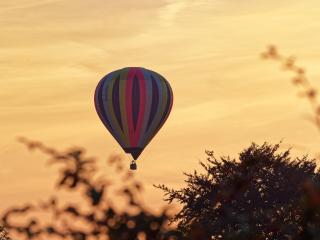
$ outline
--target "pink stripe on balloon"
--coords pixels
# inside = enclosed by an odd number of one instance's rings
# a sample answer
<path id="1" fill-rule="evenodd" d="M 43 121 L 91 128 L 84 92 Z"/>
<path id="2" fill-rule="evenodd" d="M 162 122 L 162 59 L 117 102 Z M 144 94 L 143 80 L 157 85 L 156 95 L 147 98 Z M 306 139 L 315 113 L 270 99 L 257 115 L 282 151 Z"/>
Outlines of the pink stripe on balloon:
<path id="1" fill-rule="evenodd" d="M 139 81 L 140 91 L 140 96 L 139 111 L 138 118 L 135 135 L 134 142 L 134 146 L 137 147 L 138 147 L 139 140 L 144 119 L 145 115 L 146 96 L 146 85 L 143 73 L 141 69 L 137 69 L 136 73 L 138 77 Z"/>
<path id="2" fill-rule="evenodd" d="M 132 103 L 132 96 L 133 84 L 133 80 L 136 70 L 136 68 L 130 68 L 126 85 L 126 96 L 125 94 L 126 100 L 126 111 L 127 115 L 128 127 L 130 142 L 130 147 L 134 147 L 135 138 L 134 135 L 135 135 L 134 128 L 133 120 Z"/>

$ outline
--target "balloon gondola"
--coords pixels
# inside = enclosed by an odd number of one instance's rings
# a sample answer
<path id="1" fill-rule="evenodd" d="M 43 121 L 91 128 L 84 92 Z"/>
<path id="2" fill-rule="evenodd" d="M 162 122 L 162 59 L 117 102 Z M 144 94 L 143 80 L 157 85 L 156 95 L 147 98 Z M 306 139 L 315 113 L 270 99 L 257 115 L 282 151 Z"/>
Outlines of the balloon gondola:
<path id="1" fill-rule="evenodd" d="M 135 170 L 137 169 L 136 161 L 142 152 L 161 128 L 169 116 L 173 102 L 173 93 L 169 82 L 161 75 L 153 71 L 139 67 L 128 67 L 111 72 L 101 79 L 96 88 L 95 95 L 95 107 L 99 117 L 104 125 L 120 145 L 126 153 L 132 154 L 133 159 L 130 165 L 130 169 Z"/>

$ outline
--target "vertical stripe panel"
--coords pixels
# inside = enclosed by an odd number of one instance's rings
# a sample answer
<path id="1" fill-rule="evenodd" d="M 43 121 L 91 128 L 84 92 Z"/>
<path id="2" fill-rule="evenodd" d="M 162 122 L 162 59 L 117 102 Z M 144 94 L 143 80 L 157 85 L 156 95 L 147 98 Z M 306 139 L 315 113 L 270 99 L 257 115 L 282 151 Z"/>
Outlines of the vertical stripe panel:
<path id="1" fill-rule="evenodd" d="M 134 147 L 137 147 L 138 145 L 139 140 L 142 126 L 145 115 L 146 94 L 146 86 L 144 76 L 141 70 L 142 69 L 138 69 L 136 73 L 138 77 L 139 81 L 139 85 L 140 91 L 139 90 L 140 95 L 140 99 L 139 104 L 140 104 L 137 125 L 135 133 L 135 136 Z"/>
<path id="2" fill-rule="evenodd" d="M 153 74 L 150 74 L 151 82 L 152 99 L 151 100 L 151 109 L 150 114 L 148 120 L 147 127 L 146 131 L 148 132 L 148 130 L 149 130 L 154 118 L 156 115 L 159 103 L 159 98 L 160 98 L 159 94 L 159 90 L 158 86 L 157 81 L 152 75 Z"/>
<path id="3" fill-rule="evenodd" d="M 120 79 L 120 75 L 118 75 L 114 83 L 112 93 L 112 108 L 116 118 L 116 120 L 122 132 L 123 132 L 122 120 L 121 117 L 119 97 L 119 89 Z"/>
<path id="4" fill-rule="evenodd" d="M 154 132 L 158 132 L 164 124 L 166 121 L 171 111 L 173 102 L 173 97 L 172 90 L 167 80 L 162 77 L 164 83 L 165 83 L 168 95 L 165 110 L 162 117 L 158 127 L 156 131 Z"/>
<path id="5" fill-rule="evenodd" d="M 101 87 L 105 79 L 102 79 L 98 84 L 95 91 L 94 101 L 95 105 L 96 111 L 99 117 L 106 128 L 107 128 L 111 133 L 112 129 L 108 120 L 103 109 L 103 106 L 100 106 L 101 104 L 100 98 L 101 94 Z"/>
<path id="6" fill-rule="evenodd" d="M 126 109 L 127 117 L 128 129 L 130 142 L 130 146 L 131 148 L 134 141 L 134 133 L 135 135 L 133 123 L 132 102 L 132 96 L 133 80 L 136 70 L 135 68 L 131 68 L 129 71 L 128 77 L 126 85 L 126 100 L 125 98 L 126 105 Z"/>
<path id="7" fill-rule="evenodd" d="M 146 135 L 146 132 L 149 118 L 150 118 L 151 109 L 152 97 L 152 80 L 150 76 L 150 72 L 148 70 L 142 69 L 145 81 L 146 89 L 146 97 L 145 110 L 143 122 L 140 132 L 140 134 L 138 146 L 142 148 L 144 147 L 143 145 L 143 141 Z"/>
<path id="8" fill-rule="evenodd" d="M 130 147 L 130 139 L 129 134 L 127 117 L 126 106 L 126 95 L 125 97 L 126 91 L 126 86 L 128 75 L 130 68 L 126 68 L 121 71 L 120 79 L 119 92 L 119 98 L 121 115 L 123 130 L 124 136 L 124 140 L 127 147 Z"/>
<path id="9" fill-rule="evenodd" d="M 112 77 L 113 73 L 109 73 L 109 74 L 102 78 L 99 82 L 96 88 L 95 93 L 95 105 L 98 115 L 101 119 L 104 124 L 105 124 L 108 129 L 112 127 L 111 126 L 104 111 L 103 107 L 103 103 L 101 100 L 102 90 L 102 86 L 106 80 L 107 81 L 110 80 Z"/>
<path id="10" fill-rule="evenodd" d="M 147 145 L 154 136 L 156 132 L 155 132 L 160 123 L 161 118 L 165 109 L 167 98 L 167 91 L 165 85 L 165 83 L 159 78 L 158 74 L 153 74 L 154 78 L 156 81 L 158 87 L 159 95 L 159 102 L 156 115 L 155 116 L 147 133 L 143 143 L 145 145 Z"/>
<path id="11" fill-rule="evenodd" d="M 140 109 L 140 86 L 138 74 L 139 69 L 136 69 L 136 73 L 133 79 L 132 96 L 131 102 L 132 108 L 133 120 L 133 124 L 135 132 L 136 132 L 136 129 L 139 115 Z"/>
<path id="12" fill-rule="evenodd" d="M 112 135 L 114 135 L 118 137 L 118 141 L 121 146 L 125 148 L 125 145 L 123 133 L 116 119 L 113 107 L 112 96 L 113 88 L 115 81 L 119 75 L 119 71 L 116 71 L 113 76 L 111 80 L 105 83 L 102 90 L 102 96 L 104 104 L 104 109 L 107 114 L 107 116 L 111 125 L 113 129 Z"/>
<path id="13" fill-rule="evenodd" d="M 104 110 L 103 104 L 102 95 L 103 90 L 102 89 L 104 84 L 112 78 L 113 73 L 111 73 L 107 75 L 102 79 L 100 81 L 96 88 L 95 97 L 95 105 L 98 115 L 103 123 L 110 132 L 112 132 L 112 127 L 109 121 L 106 113 Z"/>

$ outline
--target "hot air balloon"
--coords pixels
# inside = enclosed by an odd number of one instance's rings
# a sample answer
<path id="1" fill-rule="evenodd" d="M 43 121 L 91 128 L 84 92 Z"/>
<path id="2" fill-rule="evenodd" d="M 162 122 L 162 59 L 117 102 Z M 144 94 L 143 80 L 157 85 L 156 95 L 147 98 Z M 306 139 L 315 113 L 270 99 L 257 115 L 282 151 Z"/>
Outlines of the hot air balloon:
<path id="1" fill-rule="evenodd" d="M 133 158 L 129 169 L 136 170 L 136 161 L 144 149 L 153 138 L 163 125 L 169 116 L 173 102 L 173 93 L 169 83 L 163 76 L 153 71 L 139 67 L 129 67 L 111 72 L 101 79 L 96 88 L 95 95 L 95 107 L 99 117 L 104 125 L 120 145 L 126 153 L 130 153 Z"/>

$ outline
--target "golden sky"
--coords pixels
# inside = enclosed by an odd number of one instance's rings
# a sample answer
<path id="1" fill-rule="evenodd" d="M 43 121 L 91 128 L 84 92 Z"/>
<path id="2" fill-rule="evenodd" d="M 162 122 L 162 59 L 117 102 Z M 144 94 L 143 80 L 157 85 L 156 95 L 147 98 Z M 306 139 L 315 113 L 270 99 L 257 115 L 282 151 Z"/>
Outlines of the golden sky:
<path id="1" fill-rule="evenodd" d="M 127 66 L 144 66 L 160 73 L 168 79 L 174 91 L 175 100 L 172 112 L 166 124 L 139 158 L 137 175 L 145 183 L 146 193 L 145 198 L 149 205 L 162 204 L 160 191 L 153 189 L 152 184 L 162 183 L 176 187 L 184 185 L 182 172 L 198 169 L 198 161 L 205 158 L 204 149 L 212 149 L 219 155 L 235 155 L 253 141 L 260 143 L 267 141 L 275 144 L 284 139 L 284 144 L 297 146 L 297 153 L 316 153 L 320 144 L 320 134 L 305 118 L 311 111 L 306 101 L 297 98 L 297 92 L 290 82 L 290 74 L 280 71 L 278 64 L 261 61 L 259 56 L 268 44 L 275 43 L 286 55 L 294 54 L 299 57 L 299 63 L 307 67 L 307 73 L 314 85 L 320 84 L 320 4 L 318 0 L 172 0 L 0 0 L 0 7 L 0 153 L 0 208 L 13 203 L 18 204 L 26 200 L 45 199 L 50 194 L 57 170 L 45 166 L 45 157 L 39 153 L 32 154 L 16 141 L 16 136 L 25 136 L 31 139 L 43 141 L 49 145 L 62 149 L 72 146 L 85 146 L 90 154 L 99 157 L 101 165 L 105 166 L 105 159 L 111 154 L 123 152 L 102 125 L 94 109 L 93 96 L 96 84 L 108 72 Z M 130 156 L 126 156 L 129 165 Z M 103 170 L 108 174 L 108 167 Z"/>

